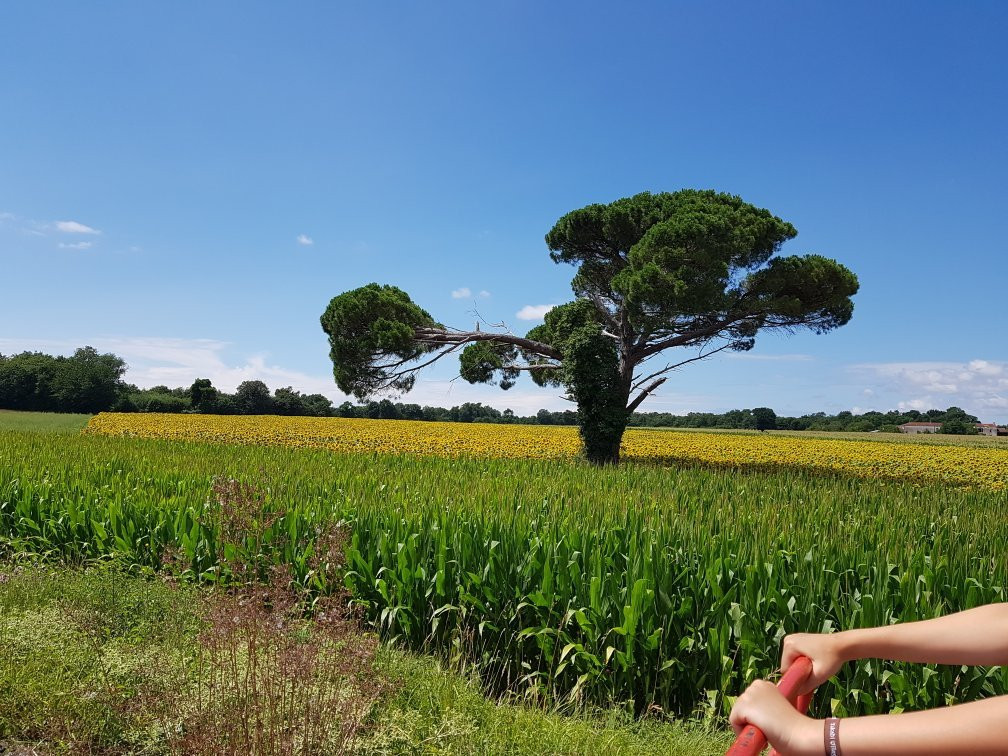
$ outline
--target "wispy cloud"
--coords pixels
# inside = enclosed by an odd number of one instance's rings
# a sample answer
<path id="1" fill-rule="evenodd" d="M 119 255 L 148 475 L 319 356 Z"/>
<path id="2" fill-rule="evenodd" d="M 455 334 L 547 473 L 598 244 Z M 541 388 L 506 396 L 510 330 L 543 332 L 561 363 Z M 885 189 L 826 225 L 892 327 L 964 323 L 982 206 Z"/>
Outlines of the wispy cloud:
<path id="1" fill-rule="evenodd" d="M 874 392 L 881 386 L 898 398 L 898 408 L 924 410 L 934 408 L 942 409 L 954 404 L 982 418 L 997 413 L 1000 417 L 1008 407 L 1008 362 L 975 359 L 968 362 L 941 362 L 931 361 L 855 364 L 849 369 L 866 379 L 877 382 L 875 388 L 868 387 L 865 392 Z"/>
<path id="2" fill-rule="evenodd" d="M 57 221 L 55 225 L 58 231 L 65 233 L 90 234 L 96 235 L 101 233 L 101 231 L 76 221 Z"/>
<path id="3" fill-rule="evenodd" d="M 555 304 L 545 304 L 543 305 L 527 305 L 523 307 L 516 313 L 516 317 L 521 320 L 531 321 L 543 319 L 546 313 L 555 307 Z"/>
<path id="4" fill-rule="evenodd" d="M 90 345 L 103 352 L 112 352 L 123 357 L 129 366 L 124 380 L 145 388 L 160 385 L 189 387 L 196 378 L 208 377 L 216 388 L 232 393 L 242 381 L 262 379 L 272 390 L 288 385 L 304 393 L 321 393 L 338 404 L 350 399 L 337 389 L 331 376 L 319 376 L 292 370 L 270 363 L 265 354 L 232 357 L 233 345 L 222 340 L 149 337 L 112 337 L 77 339 L 16 339 L 0 337 L 0 353 L 10 354 L 22 351 L 41 351 L 52 354 L 70 354 L 82 345 Z M 467 402 L 479 402 L 502 410 L 509 407 L 519 414 L 534 414 L 540 407 L 555 410 L 572 408 L 572 404 L 560 397 L 556 389 L 539 389 L 529 382 L 524 390 L 502 391 L 496 388 L 457 381 L 424 379 L 422 375 L 410 393 L 392 400 L 449 407 Z"/>
<path id="5" fill-rule="evenodd" d="M 452 291 L 450 296 L 454 299 L 466 299 L 474 296 L 470 288 L 466 287 L 462 287 Z M 480 290 L 476 296 L 484 299 L 491 296 L 490 292 L 486 290 Z"/>
<path id="6" fill-rule="evenodd" d="M 87 249 L 93 246 L 93 242 L 87 241 L 81 241 L 83 242 L 69 243 L 64 243 L 62 242 L 58 244 L 59 248 L 63 249 L 82 250 Z"/>
<path id="7" fill-rule="evenodd" d="M 197 378 L 206 377 L 219 389 L 232 393 L 242 381 L 263 380 L 271 390 L 288 385 L 304 393 L 321 393 L 337 404 L 353 399 L 339 392 L 330 375 L 315 375 L 285 368 L 272 363 L 265 354 L 235 355 L 234 344 L 220 340 L 149 337 L 105 337 L 82 339 L 22 339 L 0 338 L 0 354 L 39 350 L 52 354 L 70 354 L 80 346 L 91 345 L 103 352 L 112 352 L 124 358 L 129 367 L 124 380 L 145 388 L 160 385 L 188 387 Z M 467 402 L 478 402 L 503 410 L 510 407 L 518 415 L 531 415 L 541 408 L 556 410 L 573 409 L 575 405 L 561 397 L 562 390 L 538 388 L 527 378 L 512 390 L 506 391 L 480 384 L 472 385 L 460 380 L 432 379 L 421 375 L 413 390 L 402 397 L 390 397 L 394 401 L 449 407 Z M 651 397 L 647 403 L 669 412 L 666 405 L 680 411 L 703 408 L 710 405 L 709 399 L 676 394 L 676 398 Z"/>
<path id="8" fill-rule="evenodd" d="M 296 240 L 299 245 L 306 246 L 311 246 L 315 243 L 313 239 L 307 235 L 302 233 L 297 236 Z"/>
<path id="9" fill-rule="evenodd" d="M 210 378 L 214 386 L 225 391 L 234 391 L 241 382 L 248 380 L 262 380 L 272 389 L 289 385 L 305 393 L 321 393 L 336 401 L 344 401 L 347 397 L 337 390 L 331 377 L 311 375 L 272 364 L 265 353 L 231 357 L 232 344 L 221 340 L 150 337 L 101 337 L 82 339 L 22 339 L 0 338 L 0 354 L 38 350 L 54 354 L 70 354 L 82 345 L 90 345 L 103 352 L 112 352 L 122 357 L 129 367 L 124 379 L 141 387 L 167 385 L 171 387 L 188 386 L 197 378 Z"/>

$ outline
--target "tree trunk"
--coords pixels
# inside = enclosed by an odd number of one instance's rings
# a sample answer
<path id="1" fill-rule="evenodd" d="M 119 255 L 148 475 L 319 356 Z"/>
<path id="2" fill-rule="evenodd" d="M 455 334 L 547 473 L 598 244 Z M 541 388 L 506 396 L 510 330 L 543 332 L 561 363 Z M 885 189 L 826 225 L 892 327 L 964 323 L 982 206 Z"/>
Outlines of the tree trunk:
<path id="1" fill-rule="evenodd" d="M 630 387 L 621 372 L 617 352 L 609 338 L 586 327 L 567 340 L 563 356 L 570 395 L 577 403 L 579 428 L 587 460 L 598 465 L 615 464 L 619 462 L 620 445 L 628 418 L 627 403 Z"/>
<path id="2" fill-rule="evenodd" d="M 579 431 L 584 445 L 585 455 L 588 460 L 597 465 L 619 464 L 621 441 L 627 424 L 626 397 L 618 392 L 616 396 L 597 396 L 596 401 L 578 403 Z"/>
<path id="3" fill-rule="evenodd" d="M 602 466 L 611 464 L 615 465 L 619 463 L 621 442 L 625 427 L 612 427 L 604 429 L 589 429 L 583 424 L 580 429 L 585 451 L 586 458 L 594 464 Z"/>

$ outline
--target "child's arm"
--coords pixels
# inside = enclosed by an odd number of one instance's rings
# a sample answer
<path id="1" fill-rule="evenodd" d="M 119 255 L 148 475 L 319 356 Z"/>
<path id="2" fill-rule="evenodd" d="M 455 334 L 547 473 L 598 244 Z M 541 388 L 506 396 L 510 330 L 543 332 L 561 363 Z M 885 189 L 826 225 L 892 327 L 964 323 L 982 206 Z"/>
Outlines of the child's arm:
<path id="1" fill-rule="evenodd" d="M 882 658 L 908 662 L 963 665 L 1008 665 L 1008 603 L 993 604 L 930 620 L 829 634 L 796 634 L 785 637 L 781 668 L 786 671 L 797 656 L 806 656 L 813 661 L 813 670 L 803 692 L 813 690 L 834 675 L 845 662 L 862 658 Z M 1008 754 L 1008 695 L 992 699 L 927 711 L 888 716 L 847 718 L 840 720 L 840 742 L 844 756 L 904 756 L 908 754 L 968 754 L 976 756 L 987 754 Z M 823 721 L 801 716 L 770 682 L 756 681 L 739 697 L 729 718 L 737 733 L 746 723 L 757 725 L 783 756 L 819 756 L 824 752 Z"/>
<path id="2" fill-rule="evenodd" d="M 813 661 L 813 671 L 802 692 L 808 692 L 832 677 L 846 661 L 864 658 L 880 658 L 907 662 L 964 665 L 1008 665 L 1008 603 L 992 604 L 930 620 L 828 634 L 796 634 L 785 637 L 782 655 L 782 669 L 786 671 L 797 656 L 807 656 Z"/>
<path id="3" fill-rule="evenodd" d="M 894 715 L 881 715 L 840 719 L 839 725 L 839 743 L 843 756 L 919 756 L 967 754 L 971 756 L 1003 755 L 1008 753 L 1008 695 L 996 698 L 932 710 Z M 822 756 L 824 752 L 824 721 L 812 719 L 798 713 L 770 682 L 756 680 L 737 701 L 729 718 L 737 733 L 748 723 L 760 728 L 770 743 L 784 756 Z"/>

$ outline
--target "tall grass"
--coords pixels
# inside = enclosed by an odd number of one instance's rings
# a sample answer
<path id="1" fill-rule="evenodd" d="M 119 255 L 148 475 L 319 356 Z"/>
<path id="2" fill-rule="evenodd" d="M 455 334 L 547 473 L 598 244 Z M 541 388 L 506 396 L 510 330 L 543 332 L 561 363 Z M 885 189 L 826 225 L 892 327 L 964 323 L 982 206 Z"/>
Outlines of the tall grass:
<path id="1" fill-rule="evenodd" d="M 604 469 L 563 461 L 482 460 L 350 455 L 298 450 L 91 437 L 75 438 L 1 434 L 0 439 L 0 535 L 21 546 L 81 560 L 108 554 L 155 569 L 178 558 L 194 578 L 217 580 L 224 557 L 289 564 L 299 583 L 320 595 L 334 590 L 315 553 L 314 540 L 326 523 L 343 520 L 352 531 L 346 585 L 387 641 L 472 663 L 495 691 L 564 703 L 622 705 L 636 713 L 658 709 L 670 715 L 723 714 L 747 681 L 773 673 L 782 635 L 921 619 L 1005 598 L 1007 525 L 1005 493 L 866 481 L 792 471 L 757 473 L 635 465 Z M 847 666 L 816 698 L 817 712 L 864 713 L 925 706 L 1008 692 L 1008 671 L 865 663 Z M 249 529 L 226 528 L 210 488 L 219 474 L 256 485 L 265 492 L 259 526 Z"/>

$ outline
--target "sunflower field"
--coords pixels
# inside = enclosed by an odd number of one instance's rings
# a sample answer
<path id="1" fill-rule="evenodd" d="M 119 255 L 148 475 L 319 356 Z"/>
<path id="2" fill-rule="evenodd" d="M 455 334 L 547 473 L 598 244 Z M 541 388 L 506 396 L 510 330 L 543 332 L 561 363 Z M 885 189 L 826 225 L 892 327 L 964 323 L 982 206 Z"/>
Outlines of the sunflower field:
<path id="1" fill-rule="evenodd" d="M 577 456 L 581 445 L 575 428 L 567 426 L 522 425 L 265 416 L 234 416 L 101 413 L 90 420 L 85 432 L 92 434 L 233 444 L 263 444 L 330 450 L 334 452 L 396 454 L 449 457 L 571 459 Z M 1008 449 L 841 439 L 805 438 L 781 435 L 716 433 L 641 429 L 629 429 L 624 437 L 622 455 L 624 459 L 668 463 L 690 463 L 730 468 L 791 469 L 834 473 L 862 478 L 981 487 L 993 490 L 1008 490 Z"/>

